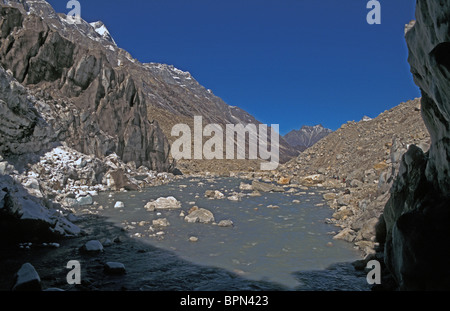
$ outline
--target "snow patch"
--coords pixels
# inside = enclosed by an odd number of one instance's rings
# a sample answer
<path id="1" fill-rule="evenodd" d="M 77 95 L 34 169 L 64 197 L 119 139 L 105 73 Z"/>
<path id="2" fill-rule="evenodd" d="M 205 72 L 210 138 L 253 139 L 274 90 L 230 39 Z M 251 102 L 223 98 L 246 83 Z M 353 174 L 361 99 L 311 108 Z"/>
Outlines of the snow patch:
<path id="1" fill-rule="evenodd" d="M 101 36 L 104 39 L 112 43 L 117 46 L 117 45 L 112 37 L 110 33 L 106 27 L 101 21 L 97 21 L 89 24 L 94 28 L 95 32 Z"/>

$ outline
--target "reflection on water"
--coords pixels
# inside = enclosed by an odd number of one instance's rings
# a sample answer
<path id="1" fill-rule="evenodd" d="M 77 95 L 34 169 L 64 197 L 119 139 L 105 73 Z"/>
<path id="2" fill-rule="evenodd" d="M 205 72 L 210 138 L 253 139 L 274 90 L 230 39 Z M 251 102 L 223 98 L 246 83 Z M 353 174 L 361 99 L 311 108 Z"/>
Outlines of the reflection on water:
<path id="1" fill-rule="evenodd" d="M 329 208 L 320 204 L 324 202 L 317 189 L 311 189 L 305 193 L 297 194 L 263 193 L 258 197 L 244 196 L 241 201 L 231 201 L 227 199 L 209 199 L 204 197 L 205 190 L 219 190 L 227 196 L 239 191 L 240 180 L 231 178 L 221 178 L 212 180 L 186 179 L 167 185 L 147 189 L 142 192 L 132 192 L 109 194 L 102 194 L 95 199 L 103 207 L 100 214 L 109 218 L 113 223 L 126 227 L 129 235 L 159 248 L 169 250 L 183 259 L 199 265 L 222 268 L 252 280 L 263 280 L 277 283 L 292 289 L 348 289 L 367 289 L 364 276 L 356 277 L 354 271 L 346 265 L 335 265 L 336 263 L 349 262 L 360 259 L 360 254 L 350 243 L 332 240 L 332 232 L 338 230 L 334 226 L 325 224 L 323 220 L 331 216 L 332 212 Z M 167 196 L 173 196 L 181 202 L 185 215 L 193 205 L 210 210 L 214 215 L 216 223 L 222 220 L 233 220 L 234 227 L 221 227 L 212 224 L 188 223 L 180 215 L 180 210 L 149 212 L 143 208 L 148 201 Z M 160 218 L 166 218 L 170 224 L 168 227 L 150 229 L 152 221 Z M 118 200 L 124 202 L 125 207 L 117 209 L 113 207 Z M 198 242 L 189 242 L 190 237 L 198 237 Z M 292 203 L 298 199 L 301 203 Z"/>

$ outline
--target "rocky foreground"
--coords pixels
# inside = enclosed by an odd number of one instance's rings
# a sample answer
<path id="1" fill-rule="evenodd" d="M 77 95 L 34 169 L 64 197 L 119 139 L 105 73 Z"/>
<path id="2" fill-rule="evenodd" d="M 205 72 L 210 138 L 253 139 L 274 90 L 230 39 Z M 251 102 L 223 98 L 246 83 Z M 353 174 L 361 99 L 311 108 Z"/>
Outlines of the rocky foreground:
<path id="1" fill-rule="evenodd" d="M 131 164 L 124 164 L 114 153 L 103 160 L 82 154 L 63 145 L 54 148 L 42 155 L 32 154 L 1 162 L 0 190 L 1 202 L 0 209 L 5 220 L 1 223 L 3 233 L 16 233 L 6 239 L 10 242 L 26 239 L 33 240 L 39 240 L 53 233 L 62 236 L 76 236 L 80 234 L 80 229 L 69 221 L 74 212 L 73 208 L 92 205 L 99 192 L 106 191 L 132 191 L 169 182 L 174 178 L 174 174 L 154 172 L 144 167 L 137 168 Z"/>
<path id="2" fill-rule="evenodd" d="M 114 152 L 103 158 L 81 153 L 68 146 L 67 142 L 59 142 L 58 137 L 68 134 L 60 123 L 76 121 L 69 112 L 74 107 L 70 105 L 66 106 L 61 102 L 51 102 L 38 100 L 9 73 L 0 67 L 0 117 L 2 121 L 0 125 L 0 210 L 2 218 L 2 237 L 7 237 L 6 240 L 15 241 L 27 238 L 45 237 L 49 235 L 74 236 L 80 233 L 79 228 L 66 219 L 71 213 L 70 207 L 93 204 L 93 198 L 99 191 L 112 190 L 135 190 L 169 181 L 173 174 L 156 172 L 144 166 L 137 167 L 133 161 L 126 164 Z"/>

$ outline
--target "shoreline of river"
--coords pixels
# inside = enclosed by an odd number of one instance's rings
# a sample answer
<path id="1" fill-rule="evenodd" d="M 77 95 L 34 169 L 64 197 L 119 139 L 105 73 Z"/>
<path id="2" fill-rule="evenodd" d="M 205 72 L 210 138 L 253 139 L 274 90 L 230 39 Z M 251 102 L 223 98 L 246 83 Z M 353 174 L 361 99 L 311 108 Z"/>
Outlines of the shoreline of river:
<path id="1" fill-rule="evenodd" d="M 130 270 L 127 266 L 127 272 L 122 280 L 123 284 L 119 289 L 116 285 L 116 281 L 110 284 L 111 280 L 117 280 L 117 276 L 113 277 L 104 274 L 104 266 L 108 260 L 117 260 L 125 263 L 123 254 L 136 253 L 132 256 L 146 256 L 142 254 L 156 253 L 162 253 L 166 255 L 167 251 L 152 247 L 146 244 L 142 245 L 135 239 L 131 238 L 126 231 L 104 220 L 101 216 L 90 213 L 83 213 L 78 216 L 77 225 L 84 228 L 84 234 L 80 237 L 58 240 L 60 247 L 52 249 L 49 242 L 45 247 L 39 244 L 31 245 L 27 250 L 27 244 L 22 244 L 20 249 L 15 249 L 13 258 L 20 258 L 21 252 L 25 252 L 22 261 L 39 258 L 36 270 L 40 268 L 43 274 L 43 281 L 44 287 L 61 287 L 65 290 L 167 290 L 176 290 L 177 286 L 171 289 L 171 285 L 166 284 L 162 287 L 141 288 L 125 280 L 135 274 L 139 276 L 139 272 Z M 89 255 L 82 257 L 90 266 L 87 272 L 87 277 L 79 287 L 67 286 L 66 281 L 63 277 L 68 272 L 63 263 L 59 263 L 58 271 L 59 277 L 50 277 L 52 269 L 45 268 L 45 262 L 52 262 L 57 259 L 49 260 L 48 256 L 55 257 L 52 252 L 61 259 L 80 256 L 80 243 L 93 239 L 107 241 L 104 251 L 97 257 Z M 252 281 L 246 279 L 238 274 L 217 268 L 197 267 L 201 270 L 206 269 L 213 274 L 217 273 L 227 279 L 238 280 L 236 290 L 247 290 L 253 288 L 257 290 L 292 290 L 288 288 L 268 282 Z M 356 271 L 349 262 L 345 269 L 348 273 L 361 276 L 361 272 Z M 9 271 L 17 271 L 18 262 L 11 262 L 6 266 Z M 338 283 L 335 279 L 332 290 L 340 290 Z M 323 291 L 326 285 L 313 285 Z M 181 181 L 192 179 L 192 177 L 184 176 Z M 338 265 L 332 269 L 344 269 Z M 168 258 L 178 257 L 172 253 Z M 109 252 L 112 258 L 105 258 Z M 186 284 L 184 289 L 191 290 Z M 92 205 L 93 210 L 99 205 Z M 293 290 L 304 290 L 300 287 Z M 3 258 L 2 262 L 9 262 Z M 177 258 L 177 262 L 183 259 Z M 3 289 L 7 289 L 4 283 Z M 183 286 L 179 286 L 182 291 Z M 122 253 L 122 257 L 118 255 Z"/>

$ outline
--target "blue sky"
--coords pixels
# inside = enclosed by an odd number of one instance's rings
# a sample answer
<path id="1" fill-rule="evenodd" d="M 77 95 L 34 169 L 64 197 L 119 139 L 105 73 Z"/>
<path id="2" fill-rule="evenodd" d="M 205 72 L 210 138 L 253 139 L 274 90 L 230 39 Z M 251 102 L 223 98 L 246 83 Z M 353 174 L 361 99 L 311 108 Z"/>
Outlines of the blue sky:
<path id="1" fill-rule="evenodd" d="M 155 0 L 80 0 L 82 18 L 89 22 L 101 20 L 106 24 L 117 44 L 142 62 L 157 62 L 171 64 L 180 69 L 190 72 L 200 83 L 229 104 L 243 108 L 265 124 L 279 124 L 281 135 L 305 125 L 321 124 L 336 131 L 343 123 L 352 120 L 358 121 L 365 115 L 374 117 L 404 101 L 420 96 L 420 92 L 413 82 L 407 60 L 407 49 L 404 37 L 404 25 L 414 18 L 415 0 L 381 0 L 381 25 L 369 25 L 366 21 L 368 0 Z M 49 0 L 50 4 L 59 12 L 67 13 L 66 0 Z"/>

